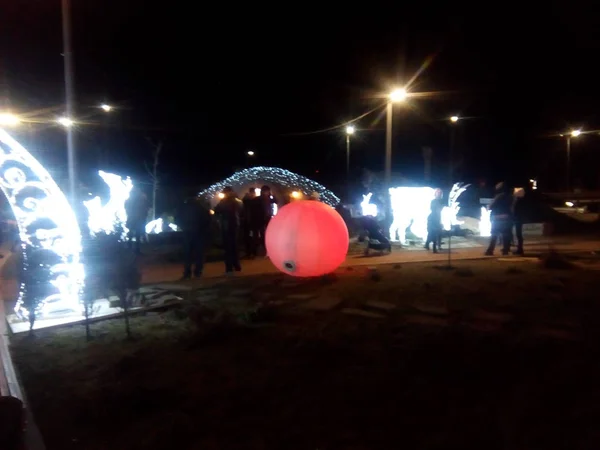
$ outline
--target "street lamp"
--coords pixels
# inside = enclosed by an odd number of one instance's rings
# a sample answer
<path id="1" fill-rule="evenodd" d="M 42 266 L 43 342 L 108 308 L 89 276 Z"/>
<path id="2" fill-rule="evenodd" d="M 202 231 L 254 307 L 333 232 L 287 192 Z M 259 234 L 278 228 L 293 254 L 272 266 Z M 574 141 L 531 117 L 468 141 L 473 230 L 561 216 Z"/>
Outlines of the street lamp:
<path id="1" fill-rule="evenodd" d="M 350 187 L 349 189 L 350 183 L 350 136 L 355 133 L 355 127 L 352 125 L 348 125 L 345 130 L 346 134 L 346 170 L 347 194 L 350 195 Z"/>
<path id="2" fill-rule="evenodd" d="M 581 130 L 573 130 L 566 135 L 566 150 L 567 154 L 566 177 L 566 191 L 570 193 L 571 164 L 571 138 L 576 138 L 581 135 Z"/>
<path id="3" fill-rule="evenodd" d="M 66 128 L 69 128 L 73 126 L 74 124 L 74 123 L 70 118 L 66 117 L 62 117 L 57 120 L 57 121 L 59 124 Z"/>
<path id="4" fill-rule="evenodd" d="M 451 122 L 454 123 L 458 122 L 459 121 L 459 117 L 457 116 L 451 116 L 450 119 Z"/>
<path id="5" fill-rule="evenodd" d="M 110 112 L 113 108 L 113 107 L 107 104 L 103 104 L 99 107 L 105 112 Z"/>
<path id="6" fill-rule="evenodd" d="M 247 150 L 247 155 L 250 156 L 254 156 L 255 154 L 255 152 L 251 150 L 249 150 L 248 152 Z"/>
<path id="7" fill-rule="evenodd" d="M 388 99 L 386 115 L 387 116 L 386 137 L 385 169 L 385 182 L 388 189 L 391 183 L 391 170 L 392 148 L 392 125 L 393 107 L 393 103 L 404 102 L 407 97 L 407 91 L 403 88 L 399 88 L 394 90 L 389 94 Z"/>
<path id="8" fill-rule="evenodd" d="M 0 126 L 14 126 L 19 125 L 21 121 L 19 117 L 11 113 L 0 113 Z"/>

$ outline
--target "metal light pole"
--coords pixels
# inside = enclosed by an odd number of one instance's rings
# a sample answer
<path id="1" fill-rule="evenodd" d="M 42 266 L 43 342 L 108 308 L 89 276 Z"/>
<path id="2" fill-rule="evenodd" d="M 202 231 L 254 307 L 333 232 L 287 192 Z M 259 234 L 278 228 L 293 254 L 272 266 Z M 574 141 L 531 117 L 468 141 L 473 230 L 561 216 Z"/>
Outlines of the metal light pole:
<path id="1" fill-rule="evenodd" d="M 452 189 L 453 175 L 454 150 L 455 142 L 455 126 L 459 120 L 459 116 L 452 116 L 450 119 L 450 135 L 449 158 L 449 182 L 450 190 Z M 448 251 L 447 266 L 449 270 L 452 266 L 451 265 L 452 237 L 452 224 L 451 222 L 448 238 Z M 448 194 L 448 201 L 450 197 Z"/>
<path id="2" fill-rule="evenodd" d="M 71 13 L 70 0 L 62 0 L 63 49 L 64 65 L 66 113 L 66 118 L 71 121 L 74 116 L 74 86 L 73 63 L 73 58 L 71 38 Z M 75 208 L 76 202 L 76 166 L 74 136 L 72 126 L 66 126 L 67 137 L 68 169 L 69 185 L 71 205 Z"/>
<path id="3" fill-rule="evenodd" d="M 402 88 L 393 91 L 389 94 L 386 112 L 386 134 L 385 169 L 385 180 L 386 188 L 389 189 L 391 184 L 391 172 L 392 150 L 392 135 L 393 129 L 392 125 L 393 117 L 393 103 L 398 102 L 402 102 L 406 100 L 407 94 L 406 90 Z"/>
<path id="4" fill-rule="evenodd" d="M 566 166 L 566 189 L 567 193 L 571 191 L 571 138 L 573 137 L 575 138 L 581 135 L 581 130 L 573 130 L 567 134 L 566 139 L 566 159 L 567 157 Z"/>
<path id="5" fill-rule="evenodd" d="M 346 127 L 346 182 L 346 186 L 348 198 L 350 197 L 350 136 L 354 134 L 355 130 L 355 126 L 350 125 Z"/>

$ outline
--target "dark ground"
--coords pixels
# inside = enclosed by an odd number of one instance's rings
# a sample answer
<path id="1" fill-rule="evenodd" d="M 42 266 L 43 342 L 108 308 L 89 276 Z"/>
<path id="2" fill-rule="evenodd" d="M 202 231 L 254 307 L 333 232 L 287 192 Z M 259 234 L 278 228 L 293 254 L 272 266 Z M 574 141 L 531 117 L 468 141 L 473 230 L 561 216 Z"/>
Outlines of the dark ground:
<path id="1" fill-rule="evenodd" d="M 94 342 L 86 343 L 82 326 L 37 332 L 35 337 L 13 336 L 12 351 L 33 411 L 49 449 L 421 449 L 513 449 L 517 450 L 600 449 L 600 303 L 597 259 L 591 256 L 575 266 L 552 270 L 536 261 L 519 259 L 459 262 L 451 272 L 433 264 L 407 264 L 370 269 L 345 269 L 326 279 L 297 282 L 279 275 L 241 278 L 206 286 L 186 299 L 184 308 L 137 317 L 131 322 L 137 339 L 125 342 L 122 319 L 93 324 Z M 346 308 L 378 314 L 379 318 L 347 314 Z M 388 302 L 368 306 L 369 301 Z"/>

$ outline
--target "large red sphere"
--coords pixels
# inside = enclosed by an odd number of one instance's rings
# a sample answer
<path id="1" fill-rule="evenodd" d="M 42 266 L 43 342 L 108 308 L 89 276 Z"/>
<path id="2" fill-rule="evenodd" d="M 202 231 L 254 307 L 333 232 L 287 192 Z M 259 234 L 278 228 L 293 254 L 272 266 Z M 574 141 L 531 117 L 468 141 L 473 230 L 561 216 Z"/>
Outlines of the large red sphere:
<path id="1" fill-rule="evenodd" d="M 349 244 L 349 234 L 344 220 L 332 207 L 317 201 L 295 201 L 281 208 L 276 216 L 272 218 L 267 228 L 265 237 L 267 253 L 271 261 L 280 271 L 296 277 L 312 277 L 324 275 L 332 272 L 338 268 L 345 259 Z"/>

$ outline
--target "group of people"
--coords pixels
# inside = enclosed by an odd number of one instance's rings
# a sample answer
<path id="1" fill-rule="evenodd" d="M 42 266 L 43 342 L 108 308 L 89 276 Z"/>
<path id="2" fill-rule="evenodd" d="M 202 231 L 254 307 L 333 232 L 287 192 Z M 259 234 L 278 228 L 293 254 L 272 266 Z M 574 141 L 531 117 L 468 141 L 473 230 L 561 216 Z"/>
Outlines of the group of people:
<path id="1" fill-rule="evenodd" d="M 184 236 L 184 267 L 183 280 L 193 277 L 201 277 L 204 264 L 204 254 L 209 238 L 213 212 L 219 220 L 224 251 L 225 273 L 230 274 L 241 271 L 241 265 L 239 256 L 238 241 L 241 232 L 243 234 L 247 257 L 252 258 L 256 257 L 259 248 L 265 245 L 265 231 L 274 213 L 275 198 L 272 194 L 270 187 L 265 185 L 260 190 L 260 194 L 256 196 L 256 189 L 251 187 L 241 201 L 231 187 L 225 187 L 222 192 L 222 198 L 211 213 L 209 205 L 202 199 L 196 196 L 189 198 L 185 203 L 184 208 L 178 220 Z"/>
<path id="2" fill-rule="evenodd" d="M 514 254 L 519 255 L 523 255 L 523 231 L 524 215 L 525 211 L 523 202 L 524 192 L 522 189 L 512 193 L 508 185 L 504 183 L 498 183 L 496 186 L 496 194 L 492 202 L 489 206 L 491 223 L 491 235 L 489 244 L 485 254 L 487 256 L 493 256 L 498 240 L 501 240 L 502 246 L 502 254 L 507 256 L 510 252 L 511 246 L 513 239 L 513 226 L 515 229 L 515 234 L 517 243 L 517 247 Z"/>

